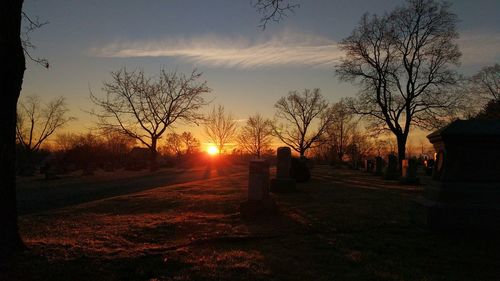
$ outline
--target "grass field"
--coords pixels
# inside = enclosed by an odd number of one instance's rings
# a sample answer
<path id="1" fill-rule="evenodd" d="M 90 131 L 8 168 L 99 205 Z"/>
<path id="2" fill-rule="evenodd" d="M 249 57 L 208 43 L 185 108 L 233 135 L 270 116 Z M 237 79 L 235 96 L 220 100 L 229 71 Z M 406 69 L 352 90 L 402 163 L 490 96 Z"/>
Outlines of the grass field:
<path id="1" fill-rule="evenodd" d="M 0 280 L 303 280 L 500 280 L 500 239 L 497 234 L 480 236 L 461 233 L 434 233 L 412 223 L 410 217 L 410 201 L 421 193 L 421 187 L 398 185 L 358 171 L 337 170 L 327 166 L 317 166 L 309 183 L 299 184 L 298 192 L 272 195 L 279 208 L 279 213 L 252 219 L 240 218 L 239 206 L 246 198 L 247 173 L 234 173 L 230 175 L 192 181 L 94 201 L 64 208 L 20 216 L 20 226 L 22 235 L 30 250 L 1 265 Z"/>

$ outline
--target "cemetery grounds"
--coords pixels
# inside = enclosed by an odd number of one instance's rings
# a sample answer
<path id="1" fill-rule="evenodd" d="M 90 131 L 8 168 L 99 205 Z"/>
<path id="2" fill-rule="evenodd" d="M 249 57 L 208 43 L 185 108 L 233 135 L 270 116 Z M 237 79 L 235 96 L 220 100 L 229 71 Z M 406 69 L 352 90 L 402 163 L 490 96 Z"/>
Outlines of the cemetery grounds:
<path id="1" fill-rule="evenodd" d="M 359 171 L 320 166 L 313 168 L 311 181 L 297 185 L 299 191 L 272 195 L 278 206 L 278 212 L 254 218 L 240 217 L 239 206 L 247 198 L 248 167 L 239 166 L 226 173 L 219 173 L 187 181 L 175 181 L 160 187 L 153 187 L 162 181 L 144 183 L 147 188 L 129 188 L 123 193 L 110 192 L 89 198 L 87 202 L 62 204 L 54 208 L 25 209 L 19 217 L 20 231 L 30 250 L 2 263 L 0 269 L 0 280 L 500 280 L 500 239 L 498 234 L 449 233 L 433 232 L 411 221 L 411 203 L 423 190 L 422 186 L 402 185 Z M 144 180 L 147 173 L 124 179 L 105 178 L 96 183 L 75 180 L 65 185 L 65 189 L 73 188 L 76 193 L 89 186 L 110 186 Z M 19 189 L 51 188 L 21 182 Z"/>

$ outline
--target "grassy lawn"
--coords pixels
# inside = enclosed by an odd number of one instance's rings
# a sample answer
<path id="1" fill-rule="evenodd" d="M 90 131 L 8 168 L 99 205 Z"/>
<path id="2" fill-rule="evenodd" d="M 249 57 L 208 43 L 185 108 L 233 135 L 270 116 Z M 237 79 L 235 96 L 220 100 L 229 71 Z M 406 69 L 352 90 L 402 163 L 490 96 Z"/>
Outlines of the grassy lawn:
<path id="1" fill-rule="evenodd" d="M 309 183 L 299 185 L 299 192 L 272 195 L 279 207 L 279 213 L 246 220 L 239 215 L 239 205 L 246 197 L 247 175 L 241 173 L 161 187 L 132 194 L 113 197 L 51 211 L 20 216 L 21 232 L 30 250 L 1 265 L 0 280 L 429 280 L 500 280 L 500 237 L 492 235 L 480 237 L 461 233 L 445 234 L 433 233 L 410 222 L 410 201 L 421 193 L 421 188 L 397 185 L 357 171 L 334 170 L 326 166 L 317 166 Z"/>

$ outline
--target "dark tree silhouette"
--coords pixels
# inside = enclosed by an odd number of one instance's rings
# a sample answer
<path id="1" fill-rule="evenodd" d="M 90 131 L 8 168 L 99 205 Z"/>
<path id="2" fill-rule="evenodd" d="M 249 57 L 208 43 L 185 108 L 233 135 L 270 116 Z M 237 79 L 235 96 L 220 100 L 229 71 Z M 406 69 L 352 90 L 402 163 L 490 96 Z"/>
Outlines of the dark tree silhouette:
<path id="1" fill-rule="evenodd" d="M 235 139 L 236 135 L 237 125 L 231 113 L 226 113 L 224 108 L 221 104 L 217 108 L 213 107 L 212 111 L 208 115 L 205 120 L 204 129 L 206 135 L 209 139 L 217 148 L 220 154 L 223 154 L 227 145 Z"/>
<path id="2" fill-rule="evenodd" d="M 333 120 L 333 116 L 328 108 L 328 104 L 321 94 L 319 89 L 312 90 L 306 89 L 301 93 L 296 91 L 292 91 L 285 97 L 280 98 L 274 106 L 276 110 L 275 116 L 277 120 L 281 120 L 282 123 L 274 122 L 273 127 L 274 134 L 284 143 L 292 148 L 302 156 L 304 156 L 307 149 L 319 146 L 322 142 L 322 137 Z"/>
<path id="3" fill-rule="evenodd" d="M 358 123 L 353 112 L 348 108 L 344 100 L 341 100 L 331 106 L 332 121 L 330 125 L 327 129 L 326 136 L 326 142 L 331 146 L 333 150 L 337 155 L 338 160 L 341 161 L 346 152 L 348 146 L 352 145 L 356 133 L 357 123 Z"/>
<path id="4" fill-rule="evenodd" d="M 184 155 L 185 156 L 191 155 L 199 150 L 200 144 L 199 140 L 194 137 L 191 132 L 182 132 L 181 134 L 174 132 L 172 132 L 167 135 L 166 144 L 162 149 L 166 153 L 169 155 L 175 156 L 179 158 Z"/>
<path id="5" fill-rule="evenodd" d="M 198 113 L 199 109 L 207 104 L 203 95 L 212 91 L 206 86 L 206 81 L 198 82 L 202 74 L 195 70 L 189 75 L 180 74 L 176 72 L 168 72 L 162 70 L 157 80 L 146 77 L 143 71 L 128 72 L 125 68 L 112 73 L 112 82 L 105 82 L 103 87 L 104 97 L 100 99 L 91 93 L 90 98 L 100 110 L 92 113 L 98 117 L 98 126 L 105 131 L 119 132 L 135 139 L 148 148 L 151 153 L 151 169 L 156 169 L 157 147 L 158 141 L 169 127 L 176 122 L 197 123 L 202 119 L 202 115 Z"/>
<path id="6" fill-rule="evenodd" d="M 25 59 L 21 35 L 22 8 L 23 0 L 12 0 L 3 4 L 0 10 L 0 52 L 2 57 L 2 61 L 5 67 L 1 68 L 0 76 L 2 88 L 2 100 L 0 114 L 0 225 L 0 256 L 5 256 L 24 248 L 24 245 L 19 234 L 17 222 L 15 157 L 17 102 L 19 97 L 22 85 L 25 68 Z"/>
<path id="7" fill-rule="evenodd" d="M 299 4 L 293 4 L 291 0 L 257 0 L 254 2 L 254 6 L 257 10 L 262 16 L 259 27 L 265 29 L 267 25 L 270 21 L 273 22 L 278 22 L 288 15 L 289 11 L 293 13 L 295 9 L 299 7 Z"/>
<path id="8" fill-rule="evenodd" d="M 260 158 L 263 151 L 266 151 L 270 148 L 271 144 L 273 130 L 272 123 L 270 120 L 264 118 L 259 114 L 255 114 L 247 119 L 245 126 L 241 128 L 240 133 L 238 137 L 238 144 L 242 149 L 258 158 Z"/>
<path id="9" fill-rule="evenodd" d="M 429 129 L 441 126 L 459 104 L 459 91 L 454 91 L 449 88 L 457 82 L 457 75 L 451 67 L 459 63 L 460 54 L 456 40 L 458 36 L 456 30 L 457 16 L 449 11 L 450 3 L 428 0 L 407 0 L 405 6 L 397 8 L 390 13 L 382 16 L 364 14 L 359 25 L 350 36 L 340 42 L 340 47 L 346 54 L 337 67 L 336 71 L 341 80 L 357 82 L 363 87 L 357 100 L 351 100 L 351 105 L 355 112 L 369 118 L 372 130 L 390 130 L 396 137 L 398 145 L 398 156 L 400 161 L 405 158 L 405 147 L 411 126 Z"/>
<path id="10" fill-rule="evenodd" d="M 500 99 L 493 99 L 495 100 L 490 100 L 478 114 L 471 119 L 491 120 L 500 120 Z"/>
<path id="11" fill-rule="evenodd" d="M 18 141 L 26 151 L 30 153 L 38 150 L 40 146 L 57 130 L 75 118 L 65 116 L 68 111 L 63 97 L 59 97 L 54 99 L 44 106 L 42 107 L 41 102 L 38 96 L 28 96 L 21 102 L 19 104 L 16 129 Z"/>
<path id="12" fill-rule="evenodd" d="M 196 138 L 193 136 L 191 132 L 184 132 L 180 135 L 180 139 L 183 145 L 184 152 L 187 156 L 198 151 L 200 147 L 200 141 Z"/>
<path id="13" fill-rule="evenodd" d="M 470 81 L 470 85 L 469 89 L 476 98 L 489 101 L 490 100 L 500 100 L 500 64 L 497 63 L 491 66 L 483 67 L 478 73 L 471 77 Z"/>

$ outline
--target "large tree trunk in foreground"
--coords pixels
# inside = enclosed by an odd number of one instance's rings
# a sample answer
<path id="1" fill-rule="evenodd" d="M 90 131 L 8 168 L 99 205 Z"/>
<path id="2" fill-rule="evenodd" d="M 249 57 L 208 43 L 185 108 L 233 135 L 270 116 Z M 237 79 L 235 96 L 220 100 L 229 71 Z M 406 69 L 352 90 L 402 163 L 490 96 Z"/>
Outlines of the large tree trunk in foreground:
<path id="1" fill-rule="evenodd" d="M 0 71 L 0 166 L 0 256 L 5 256 L 24 248 L 24 246 L 19 234 L 17 222 L 16 184 L 15 169 L 16 108 L 18 98 L 20 94 L 25 68 L 25 59 L 20 37 L 22 5 L 23 0 L 11 0 L 2 4 L 2 9 L 0 9 L 0 52 L 2 59 L 3 66 Z"/>
<path id="2" fill-rule="evenodd" d="M 406 147 L 407 135 L 403 135 L 397 135 L 397 139 L 398 155 L 398 168 L 401 174 L 402 161 L 406 158 Z"/>
<path id="3" fill-rule="evenodd" d="M 158 154 L 157 149 L 157 139 L 153 138 L 152 139 L 150 150 L 150 171 L 154 171 L 158 170 L 157 157 Z"/>

